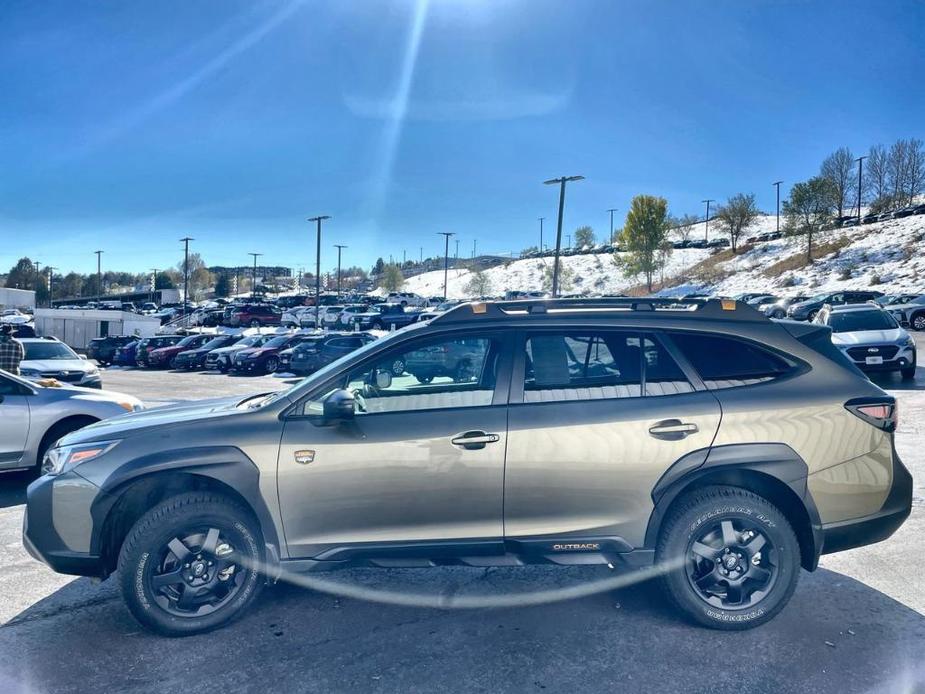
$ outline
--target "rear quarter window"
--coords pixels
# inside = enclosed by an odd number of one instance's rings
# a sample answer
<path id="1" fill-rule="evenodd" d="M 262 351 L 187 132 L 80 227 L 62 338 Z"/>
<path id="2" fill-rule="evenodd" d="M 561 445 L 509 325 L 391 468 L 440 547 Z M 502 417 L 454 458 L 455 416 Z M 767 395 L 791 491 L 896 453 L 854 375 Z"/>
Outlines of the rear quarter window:
<path id="1" fill-rule="evenodd" d="M 707 388 L 712 390 L 750 385 L 771 381 L 792 373 L 796 366 L 783 358 L 754 344 L 733 338 L 715 335 L 684 333 L 673 333 L 671 338 L 683 353 L 700 376 Z"/>

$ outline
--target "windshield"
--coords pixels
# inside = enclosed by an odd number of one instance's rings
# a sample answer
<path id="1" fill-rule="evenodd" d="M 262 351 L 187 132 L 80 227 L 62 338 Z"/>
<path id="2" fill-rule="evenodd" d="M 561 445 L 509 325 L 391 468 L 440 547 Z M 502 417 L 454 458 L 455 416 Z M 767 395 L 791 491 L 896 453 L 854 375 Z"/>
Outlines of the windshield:
<path id="1" fill-rule="evenodd" d="M 890 330 L 898 327 L 896 321 L 887 312 L 880 310 L 865 310 L 859 311 L 836 312 L 830 315 L 828 324 L 835 333 L 877 330 Z"/>
<path id="2" fill-rule="evenodd" d="M 262 346 L 270 349 L 284 346 L 293 338 L 289 335 L 282 335 L 273 338 L 264 343 Z"/>
<path id="3" fill-rule="evenodd" d="M 203 338 L 199 335 L 191 335 L 184 338 L 177 343 L 176 342 L 176 346 L 185 347 L 193 345 L 200 341 Z"/>
<path id="4" fill-rule="evenodd" d="M 79 356 L 66 345 L 58 342 L 28 342 L 24 344 L 25 360 L 72 360 L 79 359 Z"/>
<path id="5" fill-rule="evenodd" d="M 219 337 L 210 340 L 203 345 L 202 344 L 202 349 L 216 349 L 223 346 L 228 345 L 230 341 L 229 338 L 223 336 Z"/>

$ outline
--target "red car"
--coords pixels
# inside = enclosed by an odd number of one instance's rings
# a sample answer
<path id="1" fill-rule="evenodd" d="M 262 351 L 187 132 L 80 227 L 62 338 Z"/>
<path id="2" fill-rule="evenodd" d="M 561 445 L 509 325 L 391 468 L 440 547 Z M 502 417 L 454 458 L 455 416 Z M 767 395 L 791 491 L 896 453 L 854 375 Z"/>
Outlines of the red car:
<path id="1" fill-rule="evenodd" d="M 267 326 L 279 326 L 281 323 L 281 312 L 277 307 L 265 304 L 248 304 L 235 308 L 230 313 L 228 321 L 229 325 L 237 327 L 242 326 L 258 327 Z"/>
<path id="2" fill-rule="evenodd" d="M 152 368 L 162 368 L 167 367 L 174 368 L 174 360 L 179 353 L 188 350 L 196 349 L 215 337 L 215 335 L 209 334 L 197 334 L 190 335 L 172 345 L 156 349 L 148 353 L 147 360 L 147 365 Z"/>

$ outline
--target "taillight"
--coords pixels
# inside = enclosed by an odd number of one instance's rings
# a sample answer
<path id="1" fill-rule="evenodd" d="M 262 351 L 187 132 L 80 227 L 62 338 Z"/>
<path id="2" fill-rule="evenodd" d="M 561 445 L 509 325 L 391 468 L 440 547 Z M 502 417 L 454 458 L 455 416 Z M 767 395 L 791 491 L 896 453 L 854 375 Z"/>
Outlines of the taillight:
<path id="1" fill-rule="evenodd" d="M 898 424 L 898 405 L 894 398 L 887 397 L 870 399 L 861 398 L 848 401 L 845 405 L 846 409 L 865 421 L 878 428 L 890 432 L 894 432 Z"/>

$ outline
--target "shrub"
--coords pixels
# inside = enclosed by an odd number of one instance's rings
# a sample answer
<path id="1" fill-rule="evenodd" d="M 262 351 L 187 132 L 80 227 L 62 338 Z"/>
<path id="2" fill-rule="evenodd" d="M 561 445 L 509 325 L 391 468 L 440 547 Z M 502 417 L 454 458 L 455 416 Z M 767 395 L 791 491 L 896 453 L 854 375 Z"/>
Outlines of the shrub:
<path id="1" fill-rule="evenodd" d="M 838 279 L 843 281 L 851 279 L 853 274 L 853 266 L 846 266 L 842 268 L 839 274 Z"/>
<path id="2" fill-rule="evenodd" d="M 882 284 L 882 281 L 880 276 L 876 274 L 875 274 L 871 276 L 869 283 L 871 285 L 878 285 Z"/>

